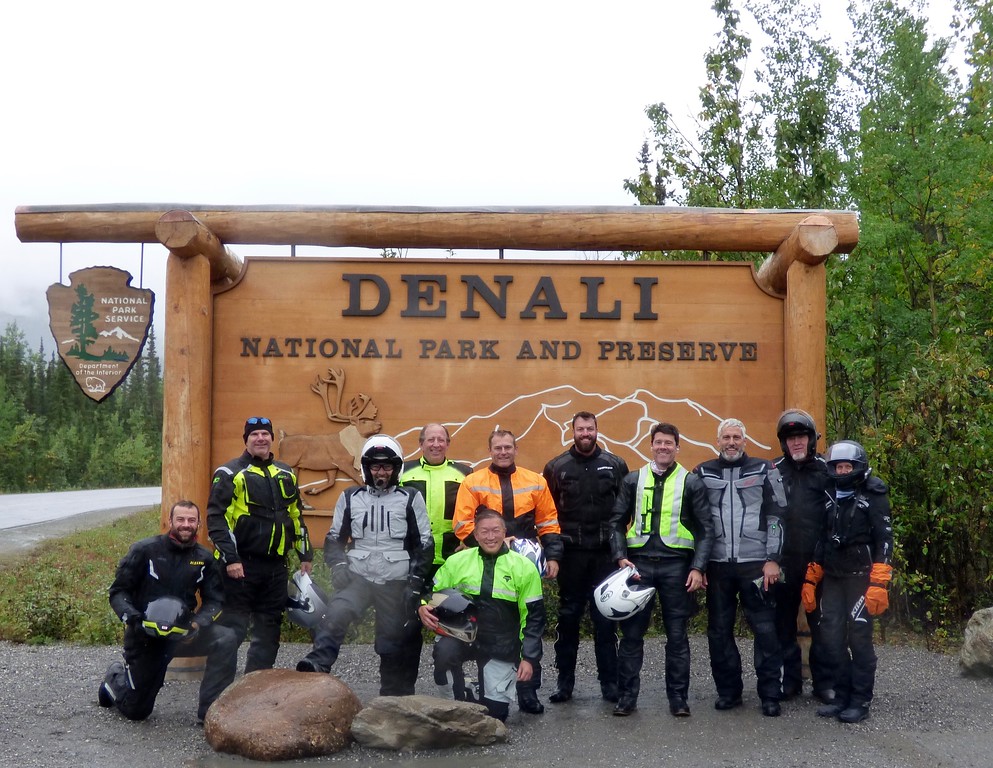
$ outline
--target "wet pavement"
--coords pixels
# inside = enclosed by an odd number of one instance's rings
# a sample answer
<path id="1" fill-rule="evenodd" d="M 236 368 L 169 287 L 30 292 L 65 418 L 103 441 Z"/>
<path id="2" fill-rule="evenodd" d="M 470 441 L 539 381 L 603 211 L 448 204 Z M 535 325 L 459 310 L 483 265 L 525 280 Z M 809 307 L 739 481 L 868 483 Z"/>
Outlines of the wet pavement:
<path id="1" fill-rule="evenodd" d="M 774 768 L 840 766 L 847 768 L 988 768 L 993 754 L 993 681 L 961 677 L 955 658 L 905 647 L 880 646 L 876 696 L 869 720 L 854 726 L 816 716 L 817 702 L 808 695 L 786 703 L 779 719 L 761 716 L 753 674 L 746 674 L 744 706 L 727 712 L 716 712 L 705 637 L 692 636 L 690 719 L 670 716 L 663 691 L 664 638 L 649 638 L 639 709 L 628 718 L 612 717 L 610 704 L 601 701 L 593 667 L 592 644 L 582 643 L 576 697 L 566 704 L 547 704 L 548 683 L 541 692 L 547 711 L 538 717 L 511 710 L 508 743 L 485 747 L 399 753 L 353 746 L 338 755 L 279 765 L 423 766 L 427 768 L 545 768 L 549 766 L 620 768 Z M 135 724 L 96 704 L 96 688 L 107 664 L 119 656 L 119 648 L 58 646 L 35 648 L 0 643 L 0 765 L 22 768 L 93 765 L 109 768 L 168 766 L 187 768 L 242 768 L 261 764 L 212 752 L 195 720 L 196 682 L 167 682 L 150 720 Z M 334 671 L 367 703 L 378 691 L 378 659 L 370 646 L 345 645 Z M 430 647 L 425 647 L 417 693 L 435 694 L 430 672 Z M 289 669 L 309 648 L 295 644 L 282 647 L 277 666 Z M 749 642 L 740 640 L 744 659 L 752 657 Z"/>
<path id="2" fill-rule="evenodd" d="M 107 489 L 25 494 L 0 494 L 0 558 L 7 557 L 30 549 L 48 537 L 64 536 L 83 529 L 91 528 L 157 505 L 161 502 L 161 487 Z"/>

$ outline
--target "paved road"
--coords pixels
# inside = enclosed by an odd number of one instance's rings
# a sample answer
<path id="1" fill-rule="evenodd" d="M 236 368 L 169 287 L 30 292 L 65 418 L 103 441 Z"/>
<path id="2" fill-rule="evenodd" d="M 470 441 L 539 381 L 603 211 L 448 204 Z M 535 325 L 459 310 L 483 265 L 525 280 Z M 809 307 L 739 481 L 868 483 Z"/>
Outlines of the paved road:
<path id="1" fill-rule="evenodd" d="M 98 525 L 159 504 L 161 500 L 161 487 L 109 489 L 47 493 L 0 495 L 0 530 L 4 531 L 0 539 L 0 556 L 7 556 L 29 549 L 47 537 L 65 535 L 75 531 Z"/>

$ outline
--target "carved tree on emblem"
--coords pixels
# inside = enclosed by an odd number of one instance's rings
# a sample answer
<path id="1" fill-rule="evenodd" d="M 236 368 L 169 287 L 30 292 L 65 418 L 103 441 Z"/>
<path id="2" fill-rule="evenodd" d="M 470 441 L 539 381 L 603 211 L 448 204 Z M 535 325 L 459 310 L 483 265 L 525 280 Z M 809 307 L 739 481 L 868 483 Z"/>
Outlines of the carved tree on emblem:
<path id="1" fill-rule="evenodd" d="M 376 418 L 378 411 L 370 396 L 360 393 L 350 398 L 346 404 L 342 405 L 345 377 L 344 369 L 329 369 L 326 378 L 318 373 L 310 389 L 321 397 L 328 421 L 348 424 L 336 433 L 320 435 L 289 435 L 280 429 L 279 458 L 292 467 L 298 476 L 301 469 L 324 473 L 324 480 L 303 489 L 307 495 L 317 495 L 333 487 L 338 471 L 342 472 L 360 485 L 364 482 L 361 470 L 361 451 L 366 439 L 381 430 L 382 424 Z"/>
<path id="2" fill-rule="evenodd" d="M 76 288 L 77 301 L 72 305 L 70 316 L 70 327 L 79 347 L 71 350 L 67 353 L 85 359 L 92 359 L 87 350 L 87 348 L 99 338 L 94 322 L 99 318 L 99 314 L 93 310 L 95 299 L 94 295 L 89 292 L 84 284 L 80 284 Z"/>

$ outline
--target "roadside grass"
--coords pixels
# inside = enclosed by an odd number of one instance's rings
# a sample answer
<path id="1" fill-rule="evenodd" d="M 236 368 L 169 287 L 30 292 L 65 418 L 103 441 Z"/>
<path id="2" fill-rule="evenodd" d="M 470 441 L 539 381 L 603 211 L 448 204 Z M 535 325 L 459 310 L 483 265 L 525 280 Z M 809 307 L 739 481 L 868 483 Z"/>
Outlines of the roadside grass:
<path id="1" fill-rule="evenodd" d="M 21 643 L 42 644 L 59 641 L 87 644 L 114 644 L 123 641 L 123 630 L 109 606 L 108 591 L 118 562 L 133 541 L 159 533 L 160 508 L 156 507 L 115 521 L 106 525 L 42 543 L 24 555 L 0 566 L 0 639 Z"/>
<path id="2" fill-rule="evenodd" d="M 92 529 L 74 533 L 66 537 L 47 540 L 23 555 L 0 564 L 0 640 L 39 645 L 62 642 L 90 645 L 114 645 L 123 642 L 123 627 L 109 606 L 108 594 L 119 561 L 134 541 L 160 533 L 160 507 L 155 507 Z M 347 642 L 372 642 L 374 634 L 371 618 L 367 618 L 350 631 Z M 308 632 L 284 620 L 282 639 L 286 642 L 312 642 Z M 330 585 L 329 572 L 317 552 L 313 577 L 318 584 Z"/>
<path id="3" fill-rule="evenodd" d="M 95 528 L 45 542 L 24 555 L 0 564 L 0 640 L 32 644 L 67 642 L 91 645 L 114 645 L 123 642 L 123 628 L 109 607 L 108 592 L 118 563 L 133 542 L 159 532 L 160 510 L 156 507 Z M 952 638 L 929 638 L 891 623 L 884 618 L 876 627 L 877 641 L 899 645 L 922 646 L 944 653 L 954 651 L 956 644 Z M 546 640 L 554 640 L 558 601 L 557 583 L 545 580 L 544 585 L 547 621 Z M 371 611 L 348 631 L 346 642 L 372 643 L 374 639 L 374 620 Z M 311 643 L 309 632 L 284 619 L 281 639 L 286 642 Z M 319 550 L 315 554 L 313 579 L 330 595 L 330 575 Z M 700 609 L 690 621 L 690 633 L 706 633 L 706 611 L 701 598 Z M 662 635 L 661 611 L 655 609 L 649 636 Z M 592 637 L 592 625 L 587 615 L 583 620 L 581 630 L 583 637 Z M 737 629 L 738 635 L 748 635 L 747 625 L 740 619 Z M 296 569 L 294 557 L 289 568 Z M 430 643 L 430 632 L 424 638 Z"/>

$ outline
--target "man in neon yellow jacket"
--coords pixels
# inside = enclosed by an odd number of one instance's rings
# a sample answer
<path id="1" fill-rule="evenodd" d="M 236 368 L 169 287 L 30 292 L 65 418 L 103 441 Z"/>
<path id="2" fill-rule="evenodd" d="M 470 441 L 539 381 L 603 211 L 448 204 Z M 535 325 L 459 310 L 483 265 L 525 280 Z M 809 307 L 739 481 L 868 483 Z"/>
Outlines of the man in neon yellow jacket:
<path id="1" fill-rule="evenodd" d="M 474 534 L 479 546 L 457 552 L 447 559 L 435 576 L 434 591 L 455 588 L 474 601 L 476 612 L 477 636 L 471 644 L 444 634 L 432 607 L 426 603 L 418 610 L 421 621 L 428 629 L 442 634 L 435 646 L 435 682 L 447 686 L 450 675 L 456 699 L 467 700 L 461 665 L 468 660 L 476 660 L 483 703 L 493 717 L 505 720 L 515 693 L 516 683 L 529 681 L 542 655 L 542 636 L 545 626 L 545 610 L 539 573 L 531 561 L 509 549 L 505 542 L 506 525 L 502 515 L 490 509 L 482 508 L 475 515 Z"/>

